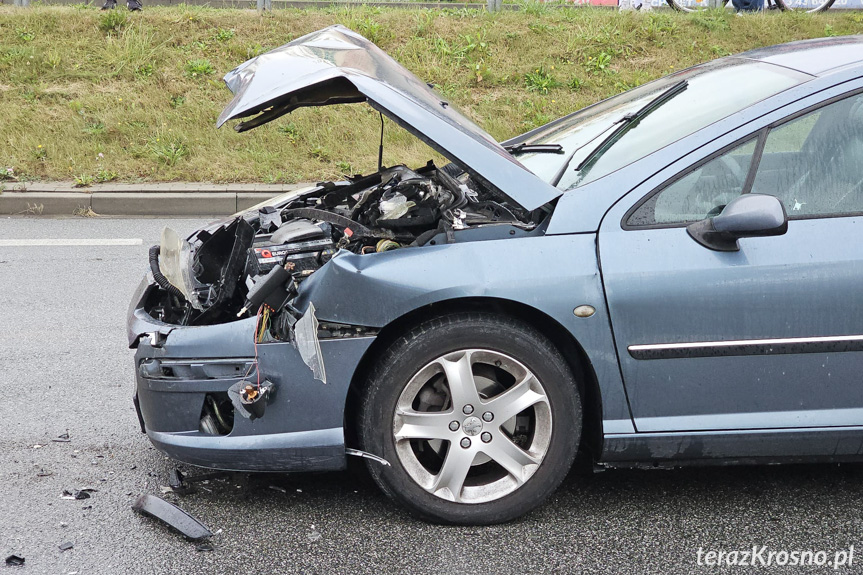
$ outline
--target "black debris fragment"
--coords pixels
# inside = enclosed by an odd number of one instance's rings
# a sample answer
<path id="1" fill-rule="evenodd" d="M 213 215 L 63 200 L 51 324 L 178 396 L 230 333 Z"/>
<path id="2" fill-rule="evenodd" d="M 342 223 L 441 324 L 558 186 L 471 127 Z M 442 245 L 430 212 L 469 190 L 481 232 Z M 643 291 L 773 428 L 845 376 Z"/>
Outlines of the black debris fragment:
<path id="1" fill-rule="evenodd" d="M 197 544 L 196 545 L 196 551 L 203 552 L 207 552 L 214 551 L 214 546 L 209 542 L 204 541 L 206 542 L 201 542 Z"/>
<path id="2" fill-rule="evenodd" d="M 61 497 L 62 499 L 77 500 L 81 500 L 90 498 L 92 496 L 90 494 L 97 491 L 96 489 L 90 487 L 86 487 L 79 490 L 70 491 L 68 490 L 63 490 Z"/>
<path id="3" fill-rule="evenodd" d="M 131 508 L 136 512 L 156 518 L 172 527 L 189 539 L 196 540 L 212 536 L 212 532 L 200 521 L 178 507 L 153 495 L 144 494 L 137 499 Z"/>
<path id="4" fill-rule="evenodd" d="M 188 476 L 176 468 L 174 468 L 169 471 L 168 484 L 172 491 L 180 495 L 190 494 L 195 492 L 195 483 L 205 483 L 212 479 L 215 479 L 227 477 L 230 473 L 222 471 L 211 472 Z"/>
<path id="5" fill-rule="evenodd" d="M 54 442 L 59 442 L 66 443 L 71 442 L 71 439 L 69 434 L 67 429 L 67 431 L 56 438 L 51 440 Z"/>
<path id="6" fill-rule="evenodd" d="M 23 566 L 25 562 L 25 558 L 21 556 L 15 555 L 14 554 L 9 556 L 5 559 L 6 566 Z"/>
<path id="7" fill-rule="evenodd" d="M 70 542 L 66 542 L 59 545 L 60 552 L 61 551 L 66 551 L 72 549 L 74 545 Z"/>
<path id="8" fill-rule="evenodd" d="M 183 473 L 176 468 L 170 469 L 169 476 L 168 485 L 175 490 L 183 488 L 183 480 L 184 476 Z"/>
<path id="9" fill-rule="evenodd" d="M 90 494 L 86 492 L 82 492 L 78 490 L 71 491 L 67 490 L 63 490 L 61 497 L 62 499 L 77 500 L 90 498 Z"/>

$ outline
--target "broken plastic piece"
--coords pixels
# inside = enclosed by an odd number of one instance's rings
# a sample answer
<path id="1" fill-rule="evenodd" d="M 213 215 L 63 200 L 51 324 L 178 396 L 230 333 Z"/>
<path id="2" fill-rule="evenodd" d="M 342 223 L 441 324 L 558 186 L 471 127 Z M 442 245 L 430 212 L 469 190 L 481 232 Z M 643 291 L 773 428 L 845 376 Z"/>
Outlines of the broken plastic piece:
<path id="1" fill-rule="evenodd" d="M 23 566 L 25 562 L 25 558 L 21 556 L 15 555 L 14 554 L 9 556 L 5 559 L 6 566 Z"/>
<path id="2" fill-rule="evenodd" d="M 416 203 L 407 199 L 403 194 L 397 192 L 387 199 L 382 199 L 379 203 L 379 210 L 381 214 L 381 219 L 387 220 L 400 218 L 408 213 L 410 209 L 416 206 Z"/>
<path id="3" fill-rule="evenodd" d="M 65 542 L 60 545 L 59 546 L 60 551 L 66 551 L 71 549 L 74 547 L 73 543 L 69 542 Z"/>
<path id="4" fill-rule="evenodd" d="M 195 310 L 203 310 L 201 303 L 195 295 L 196 290 L 206 287 L 197 280 L 192 266 L 185 264 L 193 258 L 191 243 L 180 236 L 176 231 L 168 227 L 164 227 L 161 233 L 157 265 L 161 274 L 168 280 L 169 284 L 176 287 Z M 161 285 L 158 279 L 154 272 L 154 279 Z M 152 251 L 151 247 L 151 271 L 152 269 Z"/>
<path id="5" fill-rule="evenodd" d="M 314 304 L 310 303 L 307 312 L 296 323 L 294 327 L 295 342 L 301 357 L 306 364 L 312 371 L 314 378 L 326 384 L 326 373 L 319 341 L 318 336 L 318 328 L 319 324 L 315 314 L 315 309 Z"/>
<path id="6" fill-rule="evenodd" d="M 274 244 L 283 244 L 320 239 L 332 235 L 331 225 L 323 222 L 316 224 L 307 219 L 299 219 L 287 222 L 280 227 L 277 231 L 272 234 L 270 241 Z"/>
<path id="7" fill-rule="evenodd" d="M 272 231 L 278 228 L 282 224 L 280 212 L 271 206 L 265 206 L 259 209 L 259 216 L 261 229 L 265 231 Z"/>
<path id="8" fill-rule="evenodd" d="M 196 551 L 203 552 L 207 552 L 214 551 L 214 546 L 209 542 L 201 542 L 196 545 Z"/>
<path id="9" fill-rule="evenodd" d="M 287 287 L 288 283 L 292 278 L 292 274 L 285 267 L 278 265 L 263 277 L 257 280 L 248 292 L 246 303 L 237 315 L 238 318 L 250 310 L 256 310 L 263 304 L 274 310 L 280 309 L 289 297 L 290 293 Z"/>
<path id="10" fill-rule="evenodd" d="M 183 481 L 184 475 L 178 469 L 174 468 L 169 471 L 169 480 L 168 482 L 170 487 L 175 490 L 183 488 Z"/>
<path id="11" fill-rule="evenodd" d="M 263 416 L 266 406 L 266 396 L 268 388 L 264 387 L 260 389 L 248 383 L 240 392 L 240 400 L 244 407 L 253 415 L 257 418 Z"/>
<path id="12" fill-rule="evenodd" d="M 182 495 L 194 492 L 194 483 L 210 481 L 210 479 L 223 478 L 229 475 L 229 472 L 223 471 L 217 471 L 188 476 L 175 467 L 169 471 L 168 483 L 172 491 L 180 495 Z"/>
<path id="13" fill-rule="evenodd" d="M 90 493 L 97 491 L 92 488 L 82 488 L 84 489 L 71 491 L 67 490 L 63 490 L 61 497 L 62 499 L 75 500 L 80 500 L 87 499 L 91 497 Z"/>
<path id="14" fill-rule="evenodd" d="M 236 383 L 228 389 L 228 395 L 235 409 L 240 415 L 250 420 L 254 420 L 263 416 L 266 408 L 266 405 L 272 395 L 274 388 L 274 384 L 268 380 L 262 381 L 259 388 L 254 382 L 244 380 Z"/>
<path id="15" fill-rule="evenodd" d="M 133 511 L 153 517 L 162 521 L 175 529 L 189 539 L 196 540 L 212 536 L 212 532 L 202 523 L 180 508 L 153 495 L 145 494 L 139 497 L 132 506 Z"/>

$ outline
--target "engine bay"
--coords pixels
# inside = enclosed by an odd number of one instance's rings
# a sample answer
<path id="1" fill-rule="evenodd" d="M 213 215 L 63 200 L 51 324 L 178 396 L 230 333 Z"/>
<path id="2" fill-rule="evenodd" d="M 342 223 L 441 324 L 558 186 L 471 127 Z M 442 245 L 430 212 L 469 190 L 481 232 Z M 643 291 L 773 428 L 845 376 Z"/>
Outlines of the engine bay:
<path id="1" fill-rule="evenodd" d="M 413 171 L 402 164 L 342 182 L 326 182 L 274 205 L 262 205 L 203 229 L 184 241 L 166 227 L 161 244 L 150 249 L 150 267 L 159 289 L 151 290 L 144 308 L 156 320 L 175 325 L 213 325 L 252 316 L 263 310 L 268 316 L 269 333 L 260 336 L 286 340 L 290 328 L 302 315 L 289 304 L 302 283 L 342 250 L 368 255 L 438 243 L 453 243 L 458 231 L 491 225 L 532 231 L 545 214 L 541 209 L 528 213 L 451 163 L 439 169 L 432 161 Z M 339 333 L 341 326 L 321 326 Z"/>

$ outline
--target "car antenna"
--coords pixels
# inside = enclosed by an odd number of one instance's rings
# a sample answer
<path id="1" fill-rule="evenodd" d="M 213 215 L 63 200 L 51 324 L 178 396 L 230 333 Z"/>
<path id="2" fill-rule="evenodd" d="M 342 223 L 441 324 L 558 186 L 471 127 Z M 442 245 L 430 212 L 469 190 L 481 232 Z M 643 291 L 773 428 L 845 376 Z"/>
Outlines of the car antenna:
<path id="1" fill-rule="evenodd" d="M 381 123 L 381 130 L 379 150 L 378 161 L 378 172 L 382 171 L 383 165 L 382 166 L 383 151 L 384 129 L 384 120 L 381 112 L 379 112 Z"/>

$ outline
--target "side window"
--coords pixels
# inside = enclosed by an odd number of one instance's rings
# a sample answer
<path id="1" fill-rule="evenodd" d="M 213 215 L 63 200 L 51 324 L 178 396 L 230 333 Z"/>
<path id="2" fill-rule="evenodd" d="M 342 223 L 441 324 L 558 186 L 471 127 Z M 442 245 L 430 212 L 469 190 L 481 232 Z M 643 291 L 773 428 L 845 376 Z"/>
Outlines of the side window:
<path id="1" fill-rule="evenodd" d="M 683 224 L 701 220 L 719 213 L 728 202 L 742 193 L 755 151 L 757 138 L 753 137 L 745 143 L 725 152 L 677 179 L 652 196 L 633 212 L 627 220 L 628 226 L 641 226 Z"/>
<path id="2" fill-rule="evenodd" d="M 627 219 L 627 226 L 683 225 L 718 214 L 731 199 L 743 193 L 755 193 L 773 195 L 782 201 L 790 218 L 823 217 L 863 214 L 863 94 L 857 94 L 822 107 L 773 128 L 767 134 L 763 151 L 759 159 L 751 189 L 743 190 L 747 175 L 753 162 L 757 137 L 719 155 L 677 178 L 643 202 Z"/>
<path id="3" fill-rule="evenodd" d="M 836 216 L 863 213 L 863 95 L 855 95 L 828 105 L 774 128 L 769 132 L 757 170 L 751 192 L 774 195 L 782 201 L 790 218 L 803 217 Z"/>

